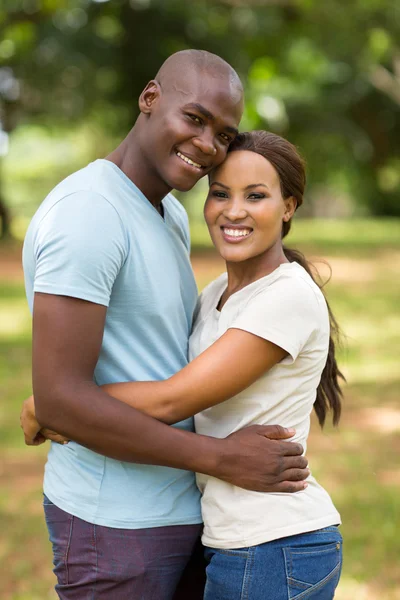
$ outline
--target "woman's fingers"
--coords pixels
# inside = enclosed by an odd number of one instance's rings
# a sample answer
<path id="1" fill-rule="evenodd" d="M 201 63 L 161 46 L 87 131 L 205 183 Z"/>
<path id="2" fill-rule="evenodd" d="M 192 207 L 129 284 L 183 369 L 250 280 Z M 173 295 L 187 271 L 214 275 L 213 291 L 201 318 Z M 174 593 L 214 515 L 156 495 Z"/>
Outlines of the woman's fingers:
<path id="1" fill-rule="evenodd" d="M 25 444 L 31 446 L 37 446 L 43 444 L 46 440 L 46 438 L 39 433 L 41 432 L 37 433 L 33 438 L 30 434 L 26 435 L 24 431 Z"/>
<path id="2" fill-rule="evenodd" d="M 36 420 L 34 408 L 33 395 L 24 401 L 22 409 L 20 416 L 20 423 L 23 430 L 26 445 L 38 445 L 44 442 L 38 435 L 41 428 L 40 424 Z"/>
<path id="3" fill-rule="evenodd" d="M 67 438 L 56 432 L 46 428 L 40 429 L 40 433 L 44 438 L 60 444 L 67 444 L 70 440 Z"/>

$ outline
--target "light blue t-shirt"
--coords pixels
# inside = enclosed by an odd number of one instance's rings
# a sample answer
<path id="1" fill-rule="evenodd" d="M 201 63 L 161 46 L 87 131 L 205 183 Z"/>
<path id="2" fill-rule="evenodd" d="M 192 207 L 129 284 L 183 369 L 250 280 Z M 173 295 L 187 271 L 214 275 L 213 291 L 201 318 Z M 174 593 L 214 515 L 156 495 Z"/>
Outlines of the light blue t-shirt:
<path id="1" fill-rule="evenodd" d="M 189 239 L 187 215 L 177 200 L 170 194 L 163 199 L 164 219 L 128 177 L 109 160 L 97 160 L 60 183 L 46 198 L 34 216 L 27 232 L 23 253 L 26 292 L 31 312 L 34 292 L 70 296 L 108 306 L 101 352 L 95 371 L 96 384 L 134 380 L 164 380 L 187 365 L 188 342 L 197 295 L 197 289 L 189 259 Z M 74 442 L 63 446 L 52 443 L 45 470 L 44 492 L 54 504 L 67 512 L 91 523 L 118 528 L 140 528 L 201 522 L 199 496 L 193 473 L 177 469 L 120 462 L 93 452 Z M 189 419 L 175 426 L 193 431 L 193 420 Z"/>

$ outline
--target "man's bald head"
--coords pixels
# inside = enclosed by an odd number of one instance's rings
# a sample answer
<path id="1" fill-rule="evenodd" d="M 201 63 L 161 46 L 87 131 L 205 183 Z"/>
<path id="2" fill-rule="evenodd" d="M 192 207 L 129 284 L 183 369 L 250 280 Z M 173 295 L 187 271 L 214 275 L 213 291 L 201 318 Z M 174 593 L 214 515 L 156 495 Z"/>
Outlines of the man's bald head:
<path id="1" fill-rule="evenodd" d="M 174 54 L 166 60 L 159 70 L 155 78 L 148 83 L 139 98 L 139 106 L 141 113 L 131 133 L 139 143 L 142 166 L 147 168 L 148 177 L 146 185 L 153 189 L 157 181 L 160 187 L 166 193 L 172 189 L 183 191 L 191 189 L 196 182 L 224 160 L 229 146 L 237 134 L 240 121 L 243 111 L 243 88 L 237 73 L 229 64 L 219 57 L 206 51 L 186 50 Z"/>
<path id="2" fill-rule="evenodd" d="M 204 80 L 206 76 L 219 80 L 228 82 L 232 94 L 238 99 L 243 97 L 243 87 L 238 75 L 231 65 L 220 57 L 207 51 L 202 50 L 188 49 L 176 53 L 170 56 L 163 64 L 159 70 L 155 78 L 164 92 L 176 92 L 184 94 L 189 94 L 188 85 L 192 79 L 199 81 Z"/>

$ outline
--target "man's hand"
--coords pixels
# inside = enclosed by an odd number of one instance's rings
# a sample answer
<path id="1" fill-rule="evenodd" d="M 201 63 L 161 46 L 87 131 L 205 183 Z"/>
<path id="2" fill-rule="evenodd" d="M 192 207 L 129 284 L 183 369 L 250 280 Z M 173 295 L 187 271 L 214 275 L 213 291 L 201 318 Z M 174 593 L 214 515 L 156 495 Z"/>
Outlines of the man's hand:
<path id="1" fill-rule="evenodd" d="M 284 441 L 294 435 L 294 430 L 289 430 L 277 425 L 269 426 L 254 425 L 234 433 L 222 440 L 223 446 L 221 459 L 216 477 L 243 488 L 261 492 L 295 492 L 304 490 L 307 485 L 304 480 L 309 476 L 308 462 L 306 458 L 302 456 L 303 450 L 301 444 Z"/>
<path id="2" fill-rule="evenodd" d="M 43 443 L 48 439 L 61 444 L 66 444 L 69 440 L 61 435 L 49 429 L 41 428 L 41 426 L 36 419 L 34 397 L 32 395 L 24 401 L 20 417 L 20 423 L 23 430 L 26 445 L 35 446 L 41 445 Z"/>

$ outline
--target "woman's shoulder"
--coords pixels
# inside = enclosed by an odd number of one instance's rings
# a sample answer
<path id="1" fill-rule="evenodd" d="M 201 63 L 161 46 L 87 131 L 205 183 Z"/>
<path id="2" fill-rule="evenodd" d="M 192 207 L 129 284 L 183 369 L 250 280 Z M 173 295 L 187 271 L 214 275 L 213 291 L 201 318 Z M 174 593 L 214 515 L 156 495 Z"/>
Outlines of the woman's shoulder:
<path id="1" fill-rule="evenodd" d="M 328 317 L 328 311 L 325 298 L 321 290 L 304 268 L 297 263 L 284 263 L 271 274 L 259 280 L 251 287 L 243 300 L 241 311 L 259 313 L 260 318 L 278 318 L 290 319 L 295 318 L 312 323 L 317 327 L 322 323 L 326 324 Z"/>
<path id="2" fill-rule="evenodd" d="M 275 294 L 277 293 L 294 298 L 298 301 L 311 302 L 312 305 L 315 302 L 325 304 L 325 299 L 321 289 L 305 269 L 298 262 L 290 262 L 282 265 L 266 278 L 266 281 L 259 280 L 259 284 L 254 291 L 256 293 Z"/>
<path id="3" fill-rule="evenodd" d="M 289 263 L 291 268 L 290 271 L 286 273 L 287 277 L 291 278 L 293 285 L 297 288 L 306 290 L 308 294 L 314 295 L 317 299 L 324 299 L 323 293 L 320 288 L 316 282 L 306 270 L 303 266 L 296 262 Z"/>

